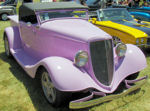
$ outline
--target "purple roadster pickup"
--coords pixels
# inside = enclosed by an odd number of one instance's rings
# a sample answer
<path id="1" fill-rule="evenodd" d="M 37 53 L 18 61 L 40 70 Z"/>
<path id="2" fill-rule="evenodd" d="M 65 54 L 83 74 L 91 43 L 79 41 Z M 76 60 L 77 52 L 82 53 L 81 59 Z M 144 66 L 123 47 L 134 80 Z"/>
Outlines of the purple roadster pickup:
<path id="1" fill-rule="evenodd" d="M 19 7 L 19 18 L 17 15 L 9 17 L 11 21 L 12 26 L 5 29 L 4 34 L 4 38 L 5 52 L 8 57 L 13 56 L 24 70 L 25 70 L 27 74 L 33 78 L 40 77 L 41 87 L 45 96 L 49 103 L 55 106 L 59 106 L 68 97 L 72 96 L 77 92 L 84 94 L 84 97 L 81 97 L 81 99 L 71 100 L 68 106 L 73 109 L 89 107 L 107 101 L 123 96 L 139 88 L 146 82 L 147 76 L 137 79 L 136 78 L 139 72 L 147 66 L 146 60 L 144 55 L 140 49 L 134 45 L 128 44 L 118 43 L 115 47 L 112 41 L 112 37 L 97 27 L 88 22 L 88 11 L 87 7 L 77 4 L 73 2 L 55 2 L 53 3 L 25 3 Z M 124 90 L 120 93 L 115 93 L 123 82 L 124 84 Z M 94 95 L 98 98 L 92 99 Z"/>

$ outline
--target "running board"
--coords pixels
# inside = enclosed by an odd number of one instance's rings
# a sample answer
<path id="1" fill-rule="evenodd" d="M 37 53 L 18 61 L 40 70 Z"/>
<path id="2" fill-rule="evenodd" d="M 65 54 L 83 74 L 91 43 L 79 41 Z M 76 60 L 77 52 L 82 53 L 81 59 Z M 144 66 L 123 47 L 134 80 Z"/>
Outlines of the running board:
<path id="1" fill-rule="evenodd" d="M 29 55 L 22 49 L 17 49 L 13 50 L 15 49 L 10 49 L 10 50 L 12 54 L 20 65 L 23 67 L 26 67 L 34 65 L 38 62 L 38 60 L 34 58 Z"/>
<path id="2" fill-rule="evenodd" d="M 34 78 L 35 74 L 34 70 L 33 69 L 39 61 L 40 60 L 36 59 L 33 57 L 29 55 L 22 49 L 14 49 L 16 50 L 10 49 L 11 53 L 16 60 L 20 65 L 26 72 L 30 77 Z"/>

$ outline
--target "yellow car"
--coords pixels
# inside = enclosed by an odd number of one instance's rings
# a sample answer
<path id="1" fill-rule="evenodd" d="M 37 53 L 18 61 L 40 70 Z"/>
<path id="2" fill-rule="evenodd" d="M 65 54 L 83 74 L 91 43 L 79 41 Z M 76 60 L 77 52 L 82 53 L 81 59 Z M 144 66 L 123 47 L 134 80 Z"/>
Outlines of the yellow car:
<path id="1" fill-rule="evenodd" d="M 146 47 L 150 46 L 150 22 L 142 22 L 138 23 L 138 21 L 134 20 L 127 10 L 123 8 L 108 8 L 106 9 L 100 9 L 96 11 L 90 11 L 89 13 L 91 20 L 91 22 L 103 30 L 108 33 L 112 36 L 114 40 L 114 44 L 119 43 L 117 42 L 122 42 L 126 44 L 134 44 L 140 47 Z"/>

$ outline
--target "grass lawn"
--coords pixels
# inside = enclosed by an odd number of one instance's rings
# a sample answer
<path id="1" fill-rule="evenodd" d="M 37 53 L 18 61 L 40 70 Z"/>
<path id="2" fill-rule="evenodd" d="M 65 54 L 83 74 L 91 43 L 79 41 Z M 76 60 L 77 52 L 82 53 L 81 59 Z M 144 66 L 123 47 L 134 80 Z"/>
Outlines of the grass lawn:
<path id="1" fill-rule="evenodd" d="M 70 110 L 66 106 L 59 108 L 55 108 L 53 107 L 49 104 L 47 102 L 43 96 L 41 96 L 41 92 L 37 87 L 35 81 L 29 77 L 17 63 L 14 59 L 8 59 L 5 55 L 4 51 L 3 38 L 3 34 L 4 28 L 10 25 L 8 20 L 7 22 L 0 21 L 0 111 L 68 111 Z M 107 102 L 97 106 L 87 109 L 83 109 L 86 111 L 150 111 L 150 79 L 148 79 L 148 82 L 142 87 L 140 91 L 135 94 L 129 95 L 122 98 L 119 98 L 114 100 L 110 102 Z M 150 77 L 150 53 L 146 53 L 148 65 L 149 66 L 140 73 L 140 77 L 145 75 L 149 75 Z M 77 110 L 80 111 L 84 111 L 82 110 Z"/>

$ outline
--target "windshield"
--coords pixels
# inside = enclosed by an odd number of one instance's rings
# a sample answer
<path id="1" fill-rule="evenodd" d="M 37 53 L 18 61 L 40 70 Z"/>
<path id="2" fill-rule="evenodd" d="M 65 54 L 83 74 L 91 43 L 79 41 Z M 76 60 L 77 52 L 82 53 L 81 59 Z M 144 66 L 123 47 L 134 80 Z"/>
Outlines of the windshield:
<path id="1" fill-rule="evenodd" d="M 103 21 L 121 21 L 125 20 L 129 21 L 133 20 L 133 19 L 129 13 L 126 9 L 112 9 L 110 10 L 103 10 L 99 11 L 100 13 L 100 19 Z"/>
<path id="2" fill-rule="evenodd" d="M 87 11 L 83 10 L 72 10 L 68 11 L 67 9 L 67 11 L 65 10 L 61 11 L 63 10 L 59 11 L 55 11 L 49 12 L 43 12 L 38 15 L 40 15 L 40 19 L 42 22 L 45 21 L 55 18 L 63 18 L 70 17 L 68 18 L 72 17 L 79 18 L 87 19 Z"/>

